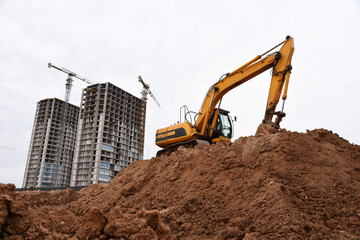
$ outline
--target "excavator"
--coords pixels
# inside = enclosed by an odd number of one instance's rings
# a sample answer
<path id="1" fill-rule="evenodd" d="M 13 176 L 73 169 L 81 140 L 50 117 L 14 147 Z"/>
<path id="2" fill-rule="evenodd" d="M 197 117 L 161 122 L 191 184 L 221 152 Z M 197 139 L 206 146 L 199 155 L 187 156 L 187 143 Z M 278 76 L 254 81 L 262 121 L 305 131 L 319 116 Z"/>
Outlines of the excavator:
<path id="1" fill-rule="evenodd" d="M 224 74 L 216 83 L 212 85 L 206 94 L 198 114 L 190 111 L 184 105 L 180 110 L 180 122 L 181 118 L 182 109 L 184 113 L 184 121 L 171 126 L 156 130 L 156 145 L 164 149 L 158 152 L 157 157 L 168 150 L 183 145 L 196 145 L 200 146 L 207 145 L 221 141 L 230 141 L 233 134 L 232 121 L 228 111 L 220 108 L 222 98 L 228 92 L 267 70 L 271 68 L 271 80 L 269 93 L 264 118 L 257 131 L 256 135 L 260 135 L 276 133 L 280 128 L 280 122 L 285 115 L 284 111 L 284 103 L 287 97 L 287 91 L 292 68 L 291 61 L 294 50 L 294 39 L 288 35 L 285 40 L 263 54 L 257 56 L 253 59 L 232 72 Z M 275 111 L 280 98 L 282 92 L 283 105 L 281 111 Z M 281 50 L 269 53 L 280 46 Z M 277 118 L 273 121 L 274 115 Z M 193 113 L 194 117 L 190 116 Z"/>

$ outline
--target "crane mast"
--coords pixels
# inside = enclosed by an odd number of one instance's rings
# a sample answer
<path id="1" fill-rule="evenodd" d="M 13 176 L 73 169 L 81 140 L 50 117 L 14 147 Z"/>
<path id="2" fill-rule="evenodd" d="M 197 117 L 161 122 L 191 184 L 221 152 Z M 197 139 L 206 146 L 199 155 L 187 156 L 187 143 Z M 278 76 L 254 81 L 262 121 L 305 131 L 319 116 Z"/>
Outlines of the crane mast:
<path id="1" fill-rule="evenodd" d="M 54 65 L 50 63 L 48 63 L 48 67 L 50 68 L 54 68 L 67 74 L 68 74 L 68 78 L 66 79 L 65 88 L 65 102 L 69 102 L 70 98 L 71 89 L 73 84 L 73 78 L 71 77 L 74 77 L 85 82 L 89 84 L 91 84 L 93 83 L 89 80 L 65 68 L 61 68 Z"/>
<path id="2" fill-rule="evenodd" d="M 144 144 L 145 131 L 146 113 L 147 95 L 149 94 L 153 99 L 158 106 L 159 108 L 160 106 L 160 105 L 158 101 L 157 101 L 155 97 L 150 90 L 150 88 L 149 84 L 145 83 L 140 75 L 138 76 L 138 80 L 143 86 L 143 88 L 141 92 L 142 96 L 141 101 L 141 114 L 140 133 L 140 147 L 139 145 L 140 151 L 138 151 L 144 153 L 144 147 L 143 142 Z"/>

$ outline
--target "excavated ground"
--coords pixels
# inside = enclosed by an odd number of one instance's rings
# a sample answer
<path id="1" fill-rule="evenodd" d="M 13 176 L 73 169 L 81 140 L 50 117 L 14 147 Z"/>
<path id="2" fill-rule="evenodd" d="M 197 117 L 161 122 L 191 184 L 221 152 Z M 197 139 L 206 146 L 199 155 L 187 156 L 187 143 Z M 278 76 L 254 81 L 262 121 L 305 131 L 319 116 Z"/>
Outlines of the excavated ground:
<path id="1" fill-rule="evenodd" d="M 283 130 L 273 135 L 257 137 L 253 136 L 240 138 L 232 143 L 220 143 L 200 149 L 186 149 L 182 147 L 169 155 L 153 158 L 147 161 L 137 161 L 119 173 L 112 183 L 91 185 L 78 192 L 71 190 L 44 192 L 14 192 L 14 185 L 0 185 L 0 239 L 187 239 L 360 239 L 360 146 L 352 144 L 328 130 L 319 129 L 302 133 L 291 132 Z"/>

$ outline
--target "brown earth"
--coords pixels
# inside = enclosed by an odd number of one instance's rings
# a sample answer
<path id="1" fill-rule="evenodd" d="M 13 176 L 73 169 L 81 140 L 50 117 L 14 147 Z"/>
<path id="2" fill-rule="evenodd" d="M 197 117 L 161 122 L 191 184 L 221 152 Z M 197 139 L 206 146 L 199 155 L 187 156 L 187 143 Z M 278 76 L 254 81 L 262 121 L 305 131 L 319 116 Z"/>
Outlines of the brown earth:
<path id="1" fill-rule="evenodd" d="M 200 149 L 187 149 L 182 147 L 169 155 L 136 162 L 119 173 L 111 184 L 98 184 L 87 187 L 78 192 L 72 190 L 45 192 L 14 192 L 14 185 L 0 185 L 0 239 L 7 239 L 202 239 L 360 239 L 360 146 L 351 144 L 346 140 L 327 130 L 320 129 L 302 133 L 291 132 L 284 130 L 272 135 L 243 137 L 232 143 L 220 143 Z"/>

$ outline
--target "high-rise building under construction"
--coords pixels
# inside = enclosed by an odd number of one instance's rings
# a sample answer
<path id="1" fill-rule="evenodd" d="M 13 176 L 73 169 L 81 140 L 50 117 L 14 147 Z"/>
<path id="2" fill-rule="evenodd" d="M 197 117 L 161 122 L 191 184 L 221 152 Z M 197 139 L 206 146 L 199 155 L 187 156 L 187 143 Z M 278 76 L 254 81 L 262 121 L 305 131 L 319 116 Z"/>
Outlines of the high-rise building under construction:
<path id="1" fill-rule="evenodd" d="M 55 98 L 51 98 L 38 101 L 37 105 L 30 144 L 27 160 L 23 183 L 23 188 L 56 187 L 66 187 L 70 185 L 70 180 L 72 164 L 74 153 L 79 111 L 79 107 Z"/>
<path id="2" fill-rule="evenodd" d="M 102 83 L 89 86 L 83 90 L 82 94 L 77 134 L 71 179 L 71 186 L 85 186 L 97 183 L 107 183 L 111 181 L 121 169 L 126 167 L 136 160 L 143 159 L 144 139 L 144 117 L 146 100 L 143 101 L 110 83 Z"/>

